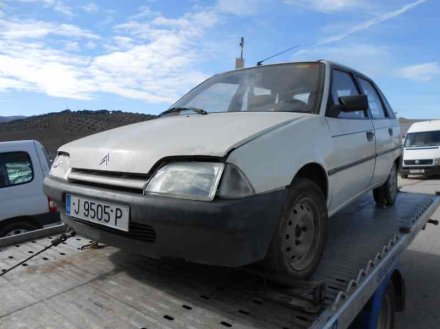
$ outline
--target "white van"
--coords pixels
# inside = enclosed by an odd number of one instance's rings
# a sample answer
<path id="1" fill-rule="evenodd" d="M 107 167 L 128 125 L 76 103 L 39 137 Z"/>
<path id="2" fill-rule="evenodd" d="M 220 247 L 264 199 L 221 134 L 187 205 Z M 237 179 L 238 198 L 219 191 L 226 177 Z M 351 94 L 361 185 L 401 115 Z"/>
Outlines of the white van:
<path id="1" fill-rule="evenodd" d="M 27 141 L 22 141 L 0 142 L 0 237 L 8 236 L 22 233 L 43 227 L 45 225 L 59 221 L 59 214 L 55 203 L 43 194 L 43 179 L 49 174 L 50 164 L 47 155 L 43 146 L 39 142 L 32 140 Z"/>
<path id="2" fill-rule="evenodd" d="M 404 144 L 403 161 L 400 173 L 402 178 L 407 178 L 409 174 L 414 174 L 426 176 L 440 174 L 440 120 L 432 120 L 428 121 L 418 122 L 412 124 L 407 133 Z"/>

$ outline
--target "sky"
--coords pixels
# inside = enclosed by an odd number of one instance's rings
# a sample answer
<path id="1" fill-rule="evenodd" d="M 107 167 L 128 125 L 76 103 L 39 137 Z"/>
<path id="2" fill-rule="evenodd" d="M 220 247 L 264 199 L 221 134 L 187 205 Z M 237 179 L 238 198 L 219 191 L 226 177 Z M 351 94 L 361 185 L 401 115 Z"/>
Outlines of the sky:
<path id="1" fill-rule="evenodd" d="M 295 45 L 301 45 L 296 49 L 269 60 L 267 64 L 287 61 L 329 59 L 353 67 L 375 80 L 399 116 L 410 118 L 440 118 L 440 1 L 434 0 L 209 0 L 93 0 L 0 0 L 0 116 L 15 115 L 33 115 L 66 110 L 103 109 L 156 114 L 166 109 L 194 86 L 214 74 L 233 69 L 240 52 L 239 45 L 240 37 L 245 37 L 244 56 L 247 66 L 254 66 L 256 62 Z"/>

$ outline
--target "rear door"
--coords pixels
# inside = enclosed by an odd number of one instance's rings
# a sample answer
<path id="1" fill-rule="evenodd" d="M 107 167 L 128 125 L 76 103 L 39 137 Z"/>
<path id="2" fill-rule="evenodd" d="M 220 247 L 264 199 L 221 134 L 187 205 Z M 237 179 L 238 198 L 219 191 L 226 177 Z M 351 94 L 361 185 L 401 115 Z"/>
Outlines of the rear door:
<path id="1" fill-rule="evenodd" d="M 328 161 L 328 165 L 329 169 L 328 173 L 330 182 L 332 199 L 330 210 L 335 210 L 349 201 L 367 189 L 371 181 L 373 175 L 375 163 L 375 146 L 374 129 L 367 111 L 360 111 L 347 113 L 341 112 L 337 113 L 333 113 L 333 105 L 339 104 L 339 97 L 344 96 L 360 95 L 360 90 L 352 73 L 341 69 L 334 69 L 332 75 L 331 91 L 326 119 L 331 134 L 333 150 Z"/>
<path id="2" fill-rule="evenodd" d="M 359 84 L 362 88 L 362 92 L 368 97 L 369 106 L 376 138 L 376 162 L 373 179 L 372 180 L 372 185 L 376 185 L 385 181 L 389 175 L 395 156 L 396 146 L 394 141 L 400 134 L 400 130 L 393 115 L 386 110 L 385 105 L 375 85 L 367 79 L 363 77 L 358 77 Z"/>

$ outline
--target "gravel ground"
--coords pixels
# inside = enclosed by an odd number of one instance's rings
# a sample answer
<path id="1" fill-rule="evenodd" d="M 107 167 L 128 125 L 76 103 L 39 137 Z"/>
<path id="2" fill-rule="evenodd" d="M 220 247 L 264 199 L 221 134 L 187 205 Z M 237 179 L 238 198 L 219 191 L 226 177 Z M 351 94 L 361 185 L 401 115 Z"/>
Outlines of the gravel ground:
<path id="1" fill-rule="evenodd" d="M 401 269 L 405 277 L 407 290 L 406 309 L 403 313 L 397 313 L 395 329 L 413 329 L 417 328 L 430 329 L 440 329 L 440 226 L 428 225 L 427 230 L 421 232 L 401 257 Z M 424 193 L 435 194 L 436 191 L 440 191 L 440 179 L 421 179 L 413 178 L 411 179 L 400 179 L 399 183 L 402 191 L 418 193 Z M 433 216 L 434 219 L 440 219 L 440 207 Z"/>

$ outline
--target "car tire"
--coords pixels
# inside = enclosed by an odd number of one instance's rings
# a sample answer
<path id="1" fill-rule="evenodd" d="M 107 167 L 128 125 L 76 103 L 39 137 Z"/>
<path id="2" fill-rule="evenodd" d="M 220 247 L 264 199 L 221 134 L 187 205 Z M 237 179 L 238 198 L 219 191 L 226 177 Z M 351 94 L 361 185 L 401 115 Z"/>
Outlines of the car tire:
<path id="1" fill-rule="evenodd" d="M 393 329 L 394 327 L 396 307 L 397 306 L 396 302 L 396 298 L 394 286 L 392 281 L 390 281 L 386 290 L 382 298 L 381 306 L 378 317 L 376 329 Z"/>
<path id="2" fill-rule="evenodd" d="M 408 174 L 406 174 L 400 173 L 401 178 L 405 178 L 404 179 L 408 178 Z"/>
<path id="3" fill-rule="evenodd" d="M 23 233 L 41 228 L 41 226 L 32 223 L 27 221 L 19 220 L 17 221 L 12 221 L 5 225 L 0 227 L 0 237 L 4 237 Z"/>
<path id="4" fill-rule="evenodd" d="M 295 178 L 289 191 L 287 201 L 273 237 L 265 261 L 266 268 L 272 272 L 281 275 L 288 275 L 300 279 L 305 279 L 311 275 L 319 263 L 324 249 L 327 219 L 328 218 L 326 200 L 324 195 L 319 186 L 310 180 L 303 178 Z"/>
<path id="5" fill-rule="evenodd" d="M 379 187 L 373 190 L 373 194 L 375 201 L 378 206 L 385 207 L 392 206 L 395 204 L 397 193 L 398 188 L 397 183 L 397 170 L 396 165 L 394 162 L 390 172 L 390 173 L 385 183 Z"/>

